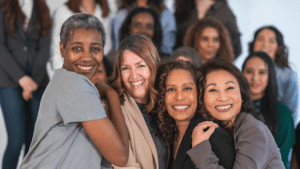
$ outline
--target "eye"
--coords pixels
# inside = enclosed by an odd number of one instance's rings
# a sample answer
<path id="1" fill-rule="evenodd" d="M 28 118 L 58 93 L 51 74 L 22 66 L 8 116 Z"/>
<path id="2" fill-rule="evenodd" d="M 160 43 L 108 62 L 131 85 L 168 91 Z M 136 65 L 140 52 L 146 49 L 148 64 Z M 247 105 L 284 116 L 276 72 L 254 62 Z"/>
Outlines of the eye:
<path id="1" fill-rule="evenodd" d="M 261 75 L 265 75 L 267 73 L 264 71 L 260 71 L 259 74 Z"/>
<path id="2" fill-rule="evenodd" d="M 214 89 L 210 89 L 209 92 L 216 92 L 218 90 Z"/>
<path id="3" fill-rule="evenodd" d="M 121 69 L 122 71 L 129 70 L 129 67 L 122 67 Z"/>
<path id="4" fill-rule="evenodd" d="M 167 92 L 175 91 L 175 89 L 174 88 L 171 88 L 167 89 Z"/>
<path id="5" fill-rule="evenodd" d="M 232 87 L 228 87 L 227 90 L 230 90 L 235 88 L 231 86 Z"/>
<path id="6" fill-rule="evenodd" d="M 201 41 L 208 41 L 208 38 L 207 37 L 203 37 L 202 36 Z"/>
<path id="7" fill-rule="evenodd" d="M 76 52 L 82 51 L 82 48 L 80 47 L 76 46 L 71 49 Z"/>
<path id="8" fill-rule="evenodd" d="M 150 30 L 154 30 L 154 26 L 151 24 L 147 24 L 147 29 Z"/>
<path id="9" fill-rule="evenodd" d="M 99 47 L 93 47 L 89 50 L 92 52 L 96 53 L 101 51 L 101 48 Z"/>
<path id="10" fill-rule="evenodd" d="M 273 39 L 269 40 L 270 43 L 274 43 L 277 42 Z"/>
<path id="11" fill-rule="evenodd" d="M 192 90 L 192 88 L 190 87 L 185 87 L 184 90 Z"/>
<path id="12" fill-rule="evenodd" d="M 136 28 L 140 28 L 141 26 L 141 24 L 140 23 L 137 23 L 133 24 L 133 27 Z"/>
<path id="13" fill-rule="evenodd" d="M 147 66 L 143 64 L 139 64 L 141 65 L 138 65 L 138 68 L 143 68 Z"/>
<path id="14" fill-rule="evenodd" d="M 103 71 L 102 70 L 98 70 L 97 73 L 103 73 Z"/>
<path id="15" fill-rule="evenodd" d="M 251 74 L 253 72 L 250 70 L 245 70 L 246 75 L 247 74 Z"/>
<path id="16" fill-rule="evenodd" d="M 213 41 L 215 42 L 219 42 L 219 38 L 217 37 L 218 38 L 214 38 Z"/>

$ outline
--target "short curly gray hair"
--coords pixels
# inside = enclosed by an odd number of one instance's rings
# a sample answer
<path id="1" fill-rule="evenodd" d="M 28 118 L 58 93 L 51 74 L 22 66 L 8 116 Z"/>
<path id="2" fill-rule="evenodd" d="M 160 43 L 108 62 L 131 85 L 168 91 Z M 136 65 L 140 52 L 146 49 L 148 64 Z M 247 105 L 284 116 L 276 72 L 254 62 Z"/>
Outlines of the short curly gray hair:
<path id="1" fill-rule="evenodd" d="M 68 39 L 69 41 L 71 32 L 73 32 L 77 29 L 81 29 L 82 28 L 87 30 L 90 29 L 94 29 L 98 31 L 101 35 L 103 46 L 105 45 L 105 41 L 106 37 L 105 30 L 102 23 L 101 22 L 98 18 L 90 14 L 84 13 L 78 13 L 80 14 L 75 14 L 68 18 L 63 24 L 61 28 L 60 37 L 60 41 L 65 49 Z"/>

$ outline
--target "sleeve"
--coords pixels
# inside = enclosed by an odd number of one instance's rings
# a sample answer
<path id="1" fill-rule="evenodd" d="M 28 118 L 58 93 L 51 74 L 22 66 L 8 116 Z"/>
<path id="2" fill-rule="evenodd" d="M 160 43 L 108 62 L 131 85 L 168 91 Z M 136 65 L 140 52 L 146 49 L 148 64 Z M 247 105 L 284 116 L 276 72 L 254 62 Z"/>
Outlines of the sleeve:
<path id="1" fill-rule="evenodd" d="M 62 81 L 59 89 L 56 103 L 58 112 L 62 118 L 65 125 L 75 122 L 81 122 L 94 120 L 99 119 L 107 117 L 100 99 L 100 97 L 96 88 L 91 82 L 84 78 L 79 76 L 70 76 Z"/>
<path id="2" fill-rule="evenodd" d="M 119 45 L 119 30 L 120 30 L 123 23 L 127 15 L 127 13 L 126 9 L 123 9 L 119 11 L 116 15 L 114 19 L 112 19 L 112 26 L 111 24 L 112 30 L 111 35 L 113 47 L 114 51 L 115 49 L 116 51 Z"/>
<path id="3" fill-rule="evenodd" d="M 6 41 L 5 26 L 4 21 L 5 23 L 5 16 L 3 12 L 1 10 L 0 13 L 0 53 L 1 51 L 0 58 L 0 63 L 1 67 L 3 67 L 5 71 L 13 80 L 16 84 L 18 84 L 18 80 L 22 77 L 25 76 L 25 72 L 23 71 L 19 65 L 13 58 L 8 48 L 7 47 Z"/>
<path id="4" fill-rule="evenodd" d="M 46 68 L 46 64 L 48 61 L 50 54 L 50 40 L 51 42 L 50 30 L 48 34 L 44 36 L 40 35 L 38 52 L 36 54 L 34 63 L 32 67 L 32 73 L 31 75 L 34 81 L 39 85 L 42 81 L 45 75 L 46 74 L 47 74 Z"/>
<path id="5" fill-rule="evenodd" d="M 234 143 L 231 135 L 223 129 L 221 128 L 217 128 L 210 138 L 208 142 L 206 139 L 203 144 L 201 143 L 197 145 L 188 151 L 187 153 L 190 157 L 194 163 L 196 167 L 201 168 L 206 168 L 211 165 L 212 165 L 212 168 L 224 168 L 231 169 L 233 165 L 235 158 L 235 152 Z M 220 166 L 217 165 L 220 164 Z M 203 157 L 206 156 L 208 157 Z"/>
<path id="6" fill-rule="evenodd" d="M 278 132 L 276 138 L 276 143 L 280 150 L 281 155 L 282 159 L 283 162 L 287 169 L 287 167 L 289 153 L 295 142 L 295 131 L 293 122 L 293 118 L 292 118 L 290 113 L 288 107 L 287 107 L 281 103 L 278 103 L 278 110 L 279 116 L 278 114 L 279 123 L 279 127 Z"/>
<path id="7" fill-rule="evenodd" d="M 176 22 L 175 17 L 172 12 L 167 9 L 165 9 L 162 14 L 161 19 L 162 31 L 163 35 L 162 42 L 162 49 L 161 47 L 162 52 L 169 54 L 172 54 L 173 50 L 174 45 L 175 47 L 176 39 Z"/>
<path id="8" fill-rule="evenodd" d="M 298 113 L 299 99 L 299 91 L 298 82 L 297 73 L 291 69 L 292 73 L 291 77 L 290 77 L 288 82 L 287 83 L 285 87 L 284 97 L 285 98 L 283 99 L 285 104 L 291 111 L 295 124 L 298 117 Z"/>
<path id="9" fill-rule="evenodd" d="M 64 15 L 63 8 L 60 8 L 53 13 L 53 22 L 51 38 L 50 51 L 51 49 L 49 63 L 50 69 L 48 73 L 51 79 L 55 70 L 56 70 L 62 67 L 63 63 L 63 59 L 60 52 L 60 48 L 59 44 L 60 40 L 60 33 L 61 27 L 64 21 L 65 16 Z M 66 16 L 68 15 L 66 14 L 65 14 Z"/>
<path id="10" fill-rule="evenodd" d="M 232 169 L 241 169 L 245 168 L 249 169 L 258 168 L 264 168 L 269 161 L 269 157 L 273 155 L 271 152 L 275 150 L 271 150 L 278 147 L 274 143 L 266 138 L 272 137 L 270 133 L 267 136 L 264 130 L 268 131 L 264 126 L 259 126 L 245 129 L 241 134 L 237 140 L 235 147 L 236 154 L 234 163 Z M 210 143 L 207 140 L 195 146 L 198 150 L 196 153 L 196 149 L 188 153 L 194 153 L 190 155 L 192 160 L 199 169 L 213 168 L 216 169 L 223 169 L 224 167 L 219 164 L 219 160 L 216 156 L 212 151 Z M 271 160 L 282 160 L 275 158 Z M 269 146 L 273 144 L 276 146 Z M 248 126 L 250 124 L 244 124 Z M 258 129 L 261 127 L 263 129 Z"/>

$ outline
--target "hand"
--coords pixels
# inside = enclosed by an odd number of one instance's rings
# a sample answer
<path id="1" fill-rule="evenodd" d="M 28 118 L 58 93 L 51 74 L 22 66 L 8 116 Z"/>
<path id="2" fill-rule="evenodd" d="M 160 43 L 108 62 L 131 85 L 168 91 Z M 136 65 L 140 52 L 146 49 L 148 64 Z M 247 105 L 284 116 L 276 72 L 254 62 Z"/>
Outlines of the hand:
<path id="1" fill-rule="evenodd" d="M 218 124 L 215 123 L 211 121 L 206 121 L 199 123 L 194 129 L 192 135 L 192 147 L 193 147 L 202 142 L 209 139 L 213 132 L 214 132 L 215 128 L 217 128 L 219 127 Z"/>
<path id="2" fill-rule="evenodd" d="M 23 90 L 32 91 L 30 92 L 37 90 L 38 88 L 38 86 L 36 82 L 30 77 L 26 75 L 24 76 L 18 81 L 20 86 L 21 86 Z"/>
<path id="3" fill-rule="evenodd" d="M 23 90 L 22 93 L 22 98 L 23 96 L 24 100 L 29 101 L 29 98 L 30 100 L 33 96 L 32 95 L 32 91 L 27 90 Z"/>
<path id="4" fill-rule="evenodd" d="M 107 96 L 114 93 L 117 94 L 117 92 L 115 90 L 105 83 L 101 82 L 96 82 L 95 85 L 97 88 L 100 95 L 101 99 L 107 99 Z M 108 94 L 109 93 L 111 94 Z"/>

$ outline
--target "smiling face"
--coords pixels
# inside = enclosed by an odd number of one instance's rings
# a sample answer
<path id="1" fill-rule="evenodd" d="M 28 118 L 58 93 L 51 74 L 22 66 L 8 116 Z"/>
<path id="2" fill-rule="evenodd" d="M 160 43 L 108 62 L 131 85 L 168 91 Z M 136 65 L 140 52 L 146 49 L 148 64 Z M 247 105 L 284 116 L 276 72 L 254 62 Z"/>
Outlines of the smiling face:
<path id="1" fill-rule="evenodd" d="M 121 58 L 121 71 L 122 81 L 126 89 L 137 102 L 146 104 L 147 102 L 148 93 L 149 87 L 149 80 L 151 75 L 149 67 L 143 59 L 134 53 L 128 50 L 125 50 L 122 55 Z"/>
<path id="2" fill-rule="evenodd" d="M 257 57 L 253 57 L 246 62 L 243 72 L 244 75 L 247 79 L 250 85 L 250 96 L 251 100 L 254 100 L 262 98 L 265 94 L 265 91 L 267 87 L 268 83 L 268 74 L 269 74 L 267 65 L 261 58 Z"/>
<path id="3" fill-rule="evenodd" d="M 129 27 L 129 31 L 130 35 L 133 35 L 138 33 L 146 35 L 149 39 L 152 39 L 154 35 L 155 24 L 154 20 L 150 14 L 145 12 L 141 12 L 143 13 L 138 13 L 138 14 L 132 17 L 131 23 Z"/>
<path id="4" fill-rule="evenodd" d="M 205 28 L 200 36 L 198 50 L 199 53 L 203 63 L 204 63 L 209 59 L 210 59 L 214 58 L 217 54 L 220 48 L 220 40 L 219 35 L 216 29 L 212 27 L 209 27 Z"/>
<path id="5" fill-rule="evenodd" d="M 103 45 L 101 35 L 97 30 L 93 29 L 85 30 L 87 29 L 76 29 L 71 33 L 70 38 L 67 43 L 65 49 L 60 42 L 60 50 L 61 54 L 64 59 L 63 67 L 68 70 L 84 75 L 90 79 L 91 79 L 97 71 L 99 67 L 102 62 L 103 56 Z"/>
<path id="6" fill-rule="evenodd" d="M 226 121 L 230 120 L 232 123 L 229 123 L 229 125 L 233 123 L 237 115 L 241 111 L 242 101 L 239 84 L 237 80 L 233 75 L 228 72 L 224 70 L 219 70 L 217 71 L 213 71 L 207 74 L 206 78 L 206 82 L 204 94 L 204 104 L 208 112 L 217 120 Z"/>
<path id="7" fill-rule="evenodd" d="M 276 40 L 276 34 L 271 30 L 266 28 L 262 30 L 258 33 L 258 34 L 254 42 L 254 45 L 253 49 L 256 53 L 256 51 L 261 51 L 265 52 L 270 56 L 273 61 L 275 60 L 275 55 L 278 48 L 278 44 Z"/>
<path id="8" fill-rule="evenodd" d="M 166 86 L 165 101 L 166 109 L 171 117 L 176 121 L 174 122 L 183 121 L 190 121 L 192 117 L 193 117 L 196 111 L 197 107 L 197 90 L 196 85 L 192 76 L 191 73 L 185 70 L 181 69 L 173 69 L 169 74 L 166 80 Z"/>

